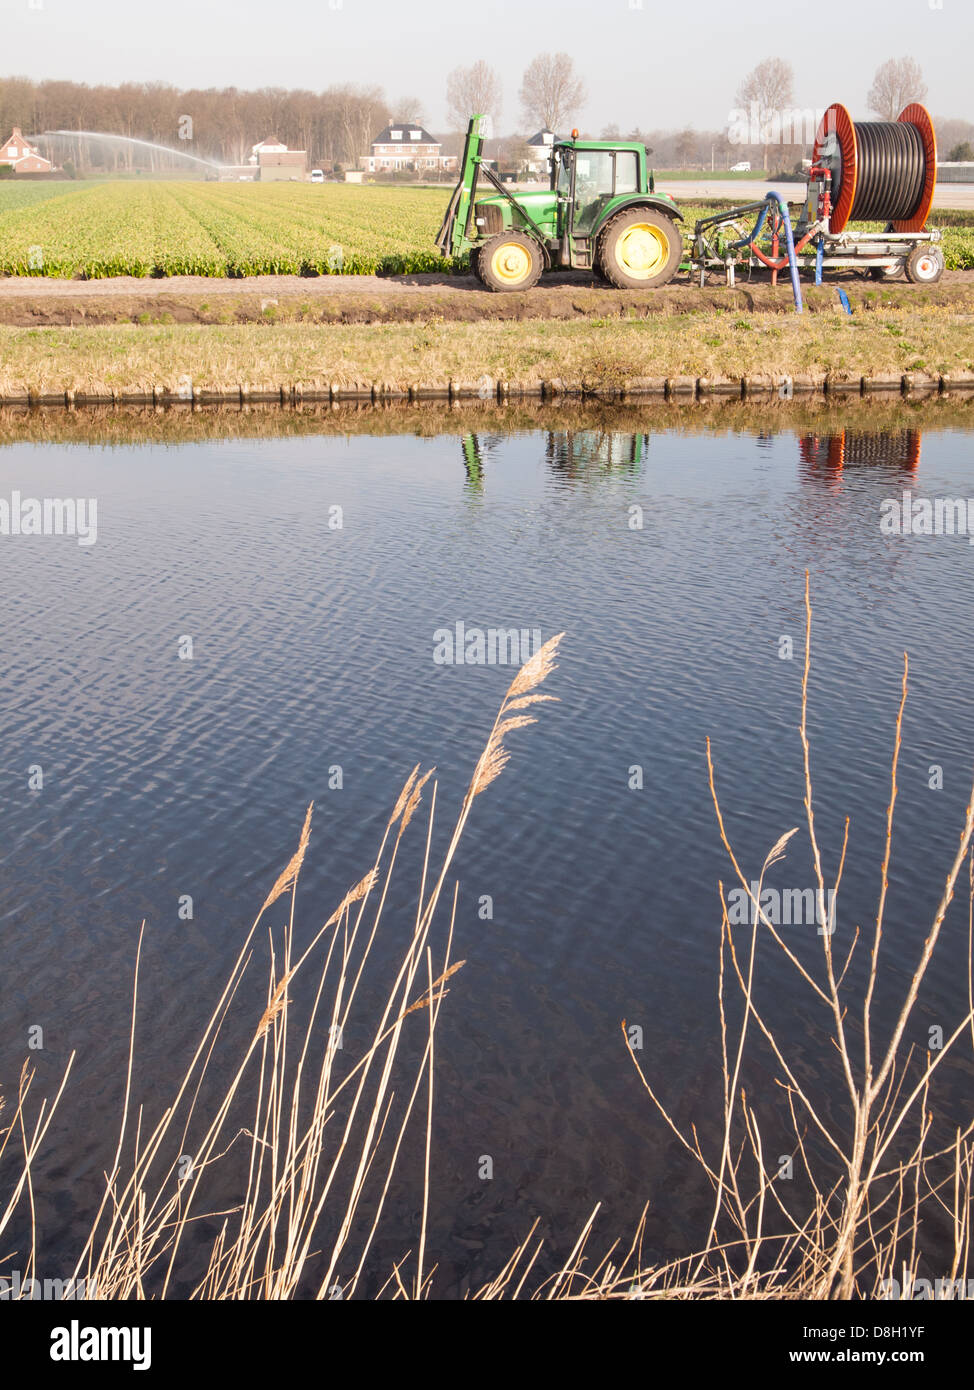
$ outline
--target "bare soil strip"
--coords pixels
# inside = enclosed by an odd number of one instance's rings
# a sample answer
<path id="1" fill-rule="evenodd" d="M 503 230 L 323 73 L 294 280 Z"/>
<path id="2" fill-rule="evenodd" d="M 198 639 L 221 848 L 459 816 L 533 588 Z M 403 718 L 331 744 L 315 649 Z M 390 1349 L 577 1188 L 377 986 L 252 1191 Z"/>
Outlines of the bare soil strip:
<path id="1" fill-rule="evenodd" d="M 190 276 L 155 279 L 121 278 L 75 281 L 30 277 L 0 279 L 0 324 L 15 327 L 56 327 L 101 324 L 211 324 L 297 322 L 324 324 L 408 323 L 436 319 L 459 323 L 542 320 L 621 319 L 724 312 L 784 314 L 794 311 L 787 276 L 775 288 L 766 278 L 730 288 L 717 278 L 703 289 L 683 279 L 661 289 L 620 292 L 589 274 L 553 273 L 531 292 L 499 295 L 486 292 L 473 277 L 424 274 L 395 277 L 353 276 L 267 276 L 224 280 Z M 948 271 L 936 286 L 916 286 L 903 281 L 880 285 L 857 274 L 831 278 L 821 287 L 803 283 L 805 306 L 811 314 L 834 310 L 840 283 L 854 307 L 937 307 L 958 312 L 974 312 L 974 271 Z"/>

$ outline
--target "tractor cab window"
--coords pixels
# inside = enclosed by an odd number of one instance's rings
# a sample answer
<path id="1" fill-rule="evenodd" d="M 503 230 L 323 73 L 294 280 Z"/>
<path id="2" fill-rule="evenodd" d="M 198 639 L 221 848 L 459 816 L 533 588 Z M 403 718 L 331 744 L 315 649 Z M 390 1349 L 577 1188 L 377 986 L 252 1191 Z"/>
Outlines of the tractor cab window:
<path id="1" fill-rule="evenodd" d="M 575 154 L 576 166 L 573 229 L 575 236 L 587 236 L 602 210 L 613 195 L 615 172 L 615 154 L 611 151 L 589 150 L 577 150 Z"/>
<path id="2" fill-rule="evenodd" d="M 587 201 L 600 195 L 611 195 L 613 188 L 613 175 L 614 155 L 608 151 L 587 151 L 583 150 L 576 153 L 576 196 Z"/>
<path id="3" fill-rule="evenodd" d="M 561 150 L 555 157 L 554 173 L 555 179 L 553 186 L 560 195 L 566 197 L 570 196 L 573 162 L 573 153 L 569 150 Z"/>
<path id="4" fill-rule="evenodd" d="M 618 151 L 615 156 L 615 194 L 639 192 L 638 179 L 637 157 L 635 151 Z"/>

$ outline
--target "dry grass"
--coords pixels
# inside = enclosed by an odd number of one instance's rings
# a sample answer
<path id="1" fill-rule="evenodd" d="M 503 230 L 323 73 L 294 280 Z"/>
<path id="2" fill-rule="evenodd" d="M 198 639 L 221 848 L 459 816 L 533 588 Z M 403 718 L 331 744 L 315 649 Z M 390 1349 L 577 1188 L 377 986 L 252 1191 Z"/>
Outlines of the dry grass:
<path id="1" fill-rule="evenodd" d="M 175 1096 L 156 1119 L 132 1095 L 138 988 L 136 964 L 130 1055 L 118 1142 L 74 1275 L 92 1280 L 101 1299 L 172 1297 L 177 1284 L 198 1299 L 241 1299 L 353 1296 L 376 1271 L 370 1256 L 409 1125 L 418 1109 L 426 1122 L 415 1244 L 388 1270 L 380 1295 L 414 1300 L 436 1291 L 427 1228 L 436 1028 L 443 1002 L 463 962 L 451 960 L 457 892 L 449 873 L 474 802 L 505 769 L 508 735 L 534 721 L 561 638 L 554 638 L 519 671 L 503 699 L 437 869 L 430 861 L 437 783 L 414 768 L 393 809 L 374 863 L 300 953 L 295 946 L 295 895 L 311 832 L 310 807 L 296 852 L 279 876 L 246 937 Z M 935 1088 L 944 1059 L 974 1039 L 974 985 L 971 974 L 974 915 L 974 791 L 915 970 L 884 1041 L 873 1022 L 884 936 L 907 671 L 906 660 L 896 723 L 877 912 L 862 946 L 858 927 L 841 959 L 825 931 L 818 964 L 791 947 L 761 906 L 765 873 L 782 858 L 797 830 L 789 830 L 770 848 L 757 879 L 740 863 L 727 830 L 709 743 L 710 782 L 719 832 L 737 882 L 752 901 L 752 926 L 732 926 L 727 890 L 720 884 L 721 924 L 718 968 L 722 1109 L 711 1144 L 681 1125 L 630 1049 L 640 1079 L 662 1123 L 712 1196 L 711 1216 L 699 1249 L 671 1261 L 648 1263 L 643 1254 L 646 1212 L 631 1239 L 591 1256 L 597 1205 L 557 1273 L 543 1279 L 536 1273 L 542 1243 L 534 1228 L 476 1299 L 821 1299 L 881 1296 L 885 1280 L 918 1276 L 924 1256 L 921 1237 L 927 1215 L 952 1232 L 949 1279 L 965 1279 L 970 1271 L 974 1120 L 935 1141 Z M 904 1039 L 965 863 L 969 896 L 967 1010 L 937 1052 L 918 1057 Z M 799 1039 L 823 1079 L 836 1081 L 844 1100 L 825 1109 L 800 1078 L 801 1069 L 758 1000 L 758 949 L 779 951 L 794 973 L 796 991 L 818 1006 L 821 1040 Z M 28 1069 L 0 1137 L 0 1158 L 14 1165 L 8 1204 L 0 1213 L 0 1238 L 24 1203 L 33 1219 L 36 1160 L 71 1071 L 70 1061 L 56 1096 L 34 1108 Z M 376 986 L 372 954 L 402 840 L 426 795 L 428 804 L 412 928 L 384 989 Z M 265 911 L 289 898 L 284 928 L 267 930 L 268 966 L 264 1002 L 226 1084 L 215 1084 L 215 1057 L 226 1063 L 222 1032 L 254 953 Z M 812 616 L 806 575 L 806 639 L 799 732 L 804 755 L 805 830 L 814 867 L 819 921 L 844 875 L 849 822 L 829 876 L 817 833 L 807 718 Z M 756 1043 L 772 1058 L 778 1085 L 748 1094 L 747 1060 Z M 782 1126 L 791 1133 L 791 1154 L 803 1182 L 784 1182 L 778 1169 Z M 219 1204 L 220 1178 L 235 1161 L 239 1190 L 230 1207 Z M 855 996 L 848 983 L 856 951 L 869 950 L 864 988 Z M 774 1107 L 774 1157 L 770 1162 L 758 1109 Z M 192 1237 L 204 1216 L 218 1224 L 209 1247 Z M 36 1229 L 25 1272 L 31 1277 L 36 1263 Z M 353 1024 L 359 1047 L 338 1046 Z"/>
<path id="2" fill-rule="evenodd" d="M 634 320 L 451 323 L 435 318 L 423 324 L 171 326 L 110 325 L 84 328 L 0 329 L 0 397 L 25 392 L 151 392 L 154 385 L 175 391 L 181 375 L 206 392 L 233 389 L 242 384 L 255 391 L 302 385 L 306 391 L 377 383 L 401 389 L 420 384 L 475 383 L 485 377 L 530 385 L 546 380 L 615 389 L 634 378 L 687 375 L 708 377 L 823 372 L 876 375 L 914 370 L 941 373 L 974 370 L 974 349 L 969 318 L 933 308 L 875 310 L 849 318 L 840 312 L 800 316 L 699 313 Z"/>

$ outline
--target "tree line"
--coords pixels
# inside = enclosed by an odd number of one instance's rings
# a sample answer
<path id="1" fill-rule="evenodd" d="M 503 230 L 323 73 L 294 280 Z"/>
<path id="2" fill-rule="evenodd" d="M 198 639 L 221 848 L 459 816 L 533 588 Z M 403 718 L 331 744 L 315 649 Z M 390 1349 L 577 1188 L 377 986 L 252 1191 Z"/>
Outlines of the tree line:
<path id="1" fill-rule="evenodd" d="M 293 149 L 307 149 L 312 163 L 356 163 L 391 114 L 382 89 L 339 84 L 319 92 L 268 87 L 249 91 L 232 87 L 220 89 L 182 89 L 162 83 L 127 83 L 116 86 L 96 86 L 70 81 L 36 81 L 17 77 L 0 79 L 0 140 L 16 125 L 29 137 L 60 129 L 105 132 L 154 142 L 224 164 L 245 164 L 255 142 L 274 135 Z M 83 162 L 115 168 L 144 167 L 148 157 L 123 146 L 99 146 L 94 142 L 81 143 Z M 74 154 L 79 146 L 74 141 L 58 145 L 60 155 Z M 151 161 L 159 168 L 173 162 L 160 155 Z"/>
<path id="2" fill-rule="evenodd" d="M 267 87 L 250 91 L 236 88 L 183 89 L 163 83 L 126 83 L 114 86 L 0 77 L 0 138 L 18 125 L 29 137 L 60 129 L 99 131 L 153 142 L 222 164 L 245 164 L 255 142 L 273 135 L 293 149 L 305 149 L 313 166 L 355 166 L 381 129 L 395 119 L 430 124 L 421 99 L 403 95 L 390 102 L 381 87 L 340 84 L 321 91 Z M 563 135 L 569 125 L 580 125 L 583 136 L 636 141 L 646 144 L 657 167 L 722 167 L 742 158 L 755 157 L 777 171 L 799 165 L 805 144 L 787 146 L 772 137 L 742 140 L 730 130 L 622 130 L 616 125 L 586 131 L 581 118 L 587 91 L 569 54 L 544 52 L 532 59 L 523 72 L 519 93 L 521 133 L 492 141 L 488 151 L 516 165 L 525 161 L 524 135 L 545 127 Z M 442 137 L 445 153 L 457 153 L 468 115 L 476 111 L 489 115 L 498 136 L 502 111 L 503 84 L 498 73 L 482 60 L 447 73 L 445 91 L 450 133 Z M 768 58 L 759 63 L 740 85 L 736 97 L 739 107 L 760 112 L 760 122 L 793 105 L 794 70 L 781 58 Z M 908 100 L 923 100 L 928 88 L 914 59 L 890 59 L 877 70 L 866 104 L 881 119 L 892 119 Z M 181 167 L 176 157 L 79 139 L 55 144 L 49 152 L 59 161 L 75 160 L 83 166 L 109 169 Z M 966 158 L 974 132 L 970 121 L 936 121 L 943 158 Z"/>
<path id="3" fill-rule="evenodd" d="M 245 164 L 255 142 L 273 135 L 293 149 L 306 149 L 312 165 L 355 165 L 384 126 L 395 120 L 427 121 L 421 100 L 406 95 L 390 102 L 380 86 L 333 85 L 320 92 L 272 87 L 249 90 L 235 88 L 182 89 L 165 83 L 125 83 L 114 86 L 59 80 L 36 81 L 25 77 L 0 78 L 0 130 L 7 134 L 16 125 L 30 138 L 61 130 L 100 132 L 148 141 L 222 164 Z M 542 54 L 524 72 L 521 94 L 526 121 L 553 127 L 583 103 L 586 91 L 566 54 Z M 499 118 L 501 83 L 497 73 L 481 62 L 451 71 L 446 82 L 450 124 L 459 132 L 474 110 Z M 53 156 L 107 169 L 178 166 L 177 158 L 124 146 L 98 143 L 80 138 L 54 143 Z"/>

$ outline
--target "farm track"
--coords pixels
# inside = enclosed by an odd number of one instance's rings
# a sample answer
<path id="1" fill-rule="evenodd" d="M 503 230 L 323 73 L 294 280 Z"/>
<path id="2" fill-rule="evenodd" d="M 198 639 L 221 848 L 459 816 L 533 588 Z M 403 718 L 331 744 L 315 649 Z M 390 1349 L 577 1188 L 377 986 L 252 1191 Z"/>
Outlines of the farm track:
<path id="1" fill-rule="evenodd" d="M 363 275 L 265 275 L 235 278 L 184 275 L 154 279 L 123 277 L 87 281 L 22 277 L 0 278 L 0 325 L 31 327 L 126 323 L 207 323 L 306 322 L 310 324 L 342 324 L 548 320 L 608 320 L 719 312 L 791 314 L 792 303 L 789 285 L 757 281 L 730 289 L 719 283 L 701 289 L 682 279 L 660 290 L 619 292 L 588 274 L 554 273 L 529 293 L 496 295 L 483 291 L 474 277 L 427 274 L 382 277 Z M 811 313 L 835 312 L 839 304 L 834 285 L 841 282 L 854 309 L 897 307 L 944 309 L 955 315 L 974 315 L 974 271 L 947 271 L 939 285 L 920 287 L 906 283 L 878 286 L 856 274 L 832 278 L 822 287 L 802 285 L 807 308 Z"/>

